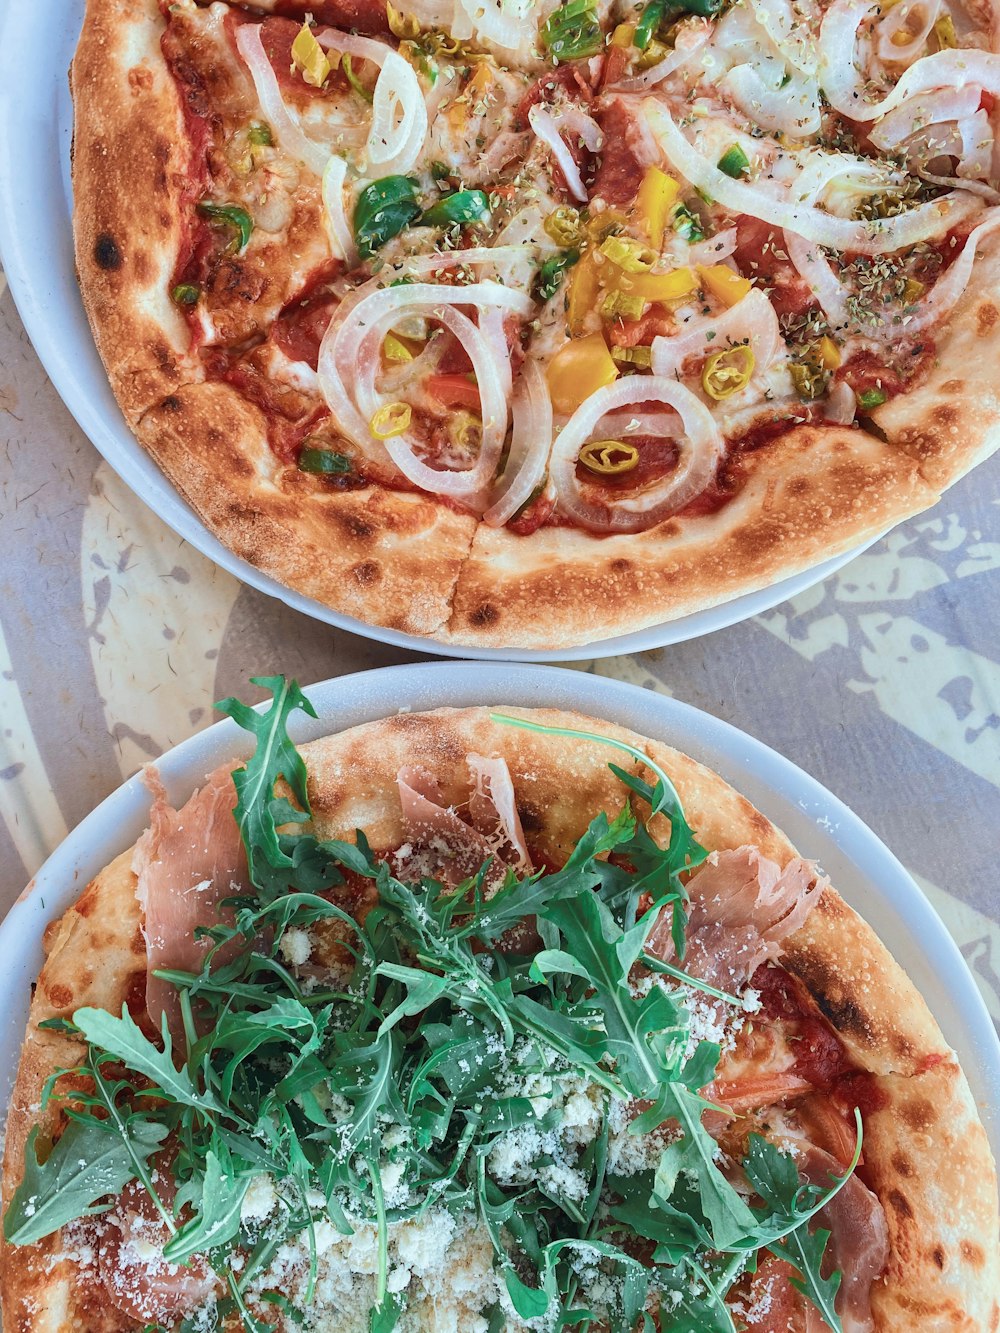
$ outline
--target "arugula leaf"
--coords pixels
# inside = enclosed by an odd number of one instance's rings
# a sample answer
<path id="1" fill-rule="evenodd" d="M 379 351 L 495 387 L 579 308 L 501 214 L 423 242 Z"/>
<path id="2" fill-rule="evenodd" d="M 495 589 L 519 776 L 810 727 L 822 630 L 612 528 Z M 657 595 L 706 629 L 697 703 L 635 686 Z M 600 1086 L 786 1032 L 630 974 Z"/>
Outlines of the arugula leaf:
<path id="1" fill-rule="evenodd" d="M 93 1117 L 71 1119 L 44 1162 L 38 1158 L 39 1127 L 32 1128 L 26 1144 L 24 1176 L 13 1197 L 3 1220 L 4 1239 L 11 1245 L 30 1245 L 74 1220 L 108 1211 L 115 1197 L 134 1176 L 134 1157 L 146 1163 L 167 1136 L 167 1127 L 141 1116 L 130 1122 L 130 1146 L 126 1146 L 103 1122 Z"/>
<path id="2" fill-rule="evenodd" d="M 275 819 L 274 786 L 283 777 L 304 812 L 296 816 L 286 800 L 279 808 L 282 821 L 304 821 L 308 816 L 307 776 L 304 762 L 287 734 L 287 720 L 297 710 L 315 718 L 315 710 L 296 682 L 281 676 L 251 678 L 251 683 L 272 691 L 273 700 L 269 708 L 261 713 L 231 697 L 216 703 L 217 710 L 231 717 L 257 739 L 256 751 L 246 765 L 232 773 L 238 799 L 235 813 L 253 882 L 264 892 L 272 896 L 288 885 L 282 884 L 280 870 L 294 868 L 294 860 L 280 845 Z"/>
<path id="3" fill-rule="evenodd" d="M 195 1216 L 176 1233 L 164 1247 L 163 1258 L 171 1263 L 180 1264 L 197 1254 L 227 1243 L 235 1238 L 241 1226 L 240 1210 L 252 1178 L 251 1174 L 236 1172 L 229 1152 L 223 1141 L 217 1140 L 214 1148 L 208 1149 L 200 1182 L 200 1193 Z"/>
<path id="4" fill-rule="evenodd" d="M 821 1229 L 811 1232 L 804 1223 L 783 1240 L 769 1247 L 776 1256 L 790 1263 L 799 1275 L 792 1278 L 792 1284 L 807 1297 L 819 1312 L 833 1333 L 842 1333 L 842 1324 L 835 1308 L 835 1300 L 841 1284 L 841 1272 L 834 1270 L 824 1279 L 821 1270 L 831 1232 Z"/>
<path id="5" fill-rule="evenodd" d="M 157 1086 L 144 1096 L 160 1095 L 178 1104 L 205 1111 L 222 1113 L 224 1109 L 210 1092 L 198 1092 L 185 1065 L 177 1069 L 173 1061 L 171 1040 L 164 1015 L 163 1030 L 164 1050 L 159 1050 L 145 1037 L 123 1003 L 121 1017 L 116 1017 L 104 1010 L 88 1007 L 75 1010 L 73 1021 L 83 1038 L 93 1047 L 120 1061 L 130 1069 L 151 1080 Z"/>

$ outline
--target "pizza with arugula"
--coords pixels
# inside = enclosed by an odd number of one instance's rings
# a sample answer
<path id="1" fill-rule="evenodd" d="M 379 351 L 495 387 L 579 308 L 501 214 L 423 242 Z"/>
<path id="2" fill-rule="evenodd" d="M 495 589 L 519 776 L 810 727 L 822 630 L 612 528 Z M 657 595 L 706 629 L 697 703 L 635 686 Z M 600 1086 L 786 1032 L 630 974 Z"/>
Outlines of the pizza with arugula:
<path id="1" fill-rule="evenodd" d="M 266 712 L 229 700 L 220 707 L 256 737 L 252 758 L 220 769 L 176 809 L 151 770 L 151 824 L 49 929 L 6 1131 L 0 1290 L 6 1333 L 293 1333 L 557 1333 L 995 1333 L 1000 1321 L 996 1172 L 967 1082 L 922 999 L 874 933 L 769 821 L 715 774 L 665 745 L 572 713 L 477 708 L 397 715 L 295 749 L 285 727 L 295 710 L 313 711 L 297 687 L 276 676 Z"/>
<path id="2" fill-rule="evenodd" d="M 849 549 L 923 508 L 997 445 L 998 167 L 994 14 L 986 0 L 455 0 L 274 0 L 243 4 L 186 0 L 89 0 L 73 72 L 75 233 L 82 293 L 116 394 L 136 435 L 207 524 L 234 552 L 285 584 L 359 620 L 460 645 L 553 649 L 649 626 L 763 587 Z"/>

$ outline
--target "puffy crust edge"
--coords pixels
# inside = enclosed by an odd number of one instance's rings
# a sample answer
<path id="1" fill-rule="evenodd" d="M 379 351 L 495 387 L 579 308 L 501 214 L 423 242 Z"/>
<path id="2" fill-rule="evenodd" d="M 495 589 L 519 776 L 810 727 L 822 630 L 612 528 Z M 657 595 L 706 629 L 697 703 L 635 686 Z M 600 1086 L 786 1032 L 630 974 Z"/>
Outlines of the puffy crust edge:
<path id="1" fill-rule="evenodd" d="M 188 362 L 189 330 L 168 294 L 183 236 L 181 200 L 188 171 L 188 140 L 177 90 L 159 50 L 164 23 L 156 0 L 88 0 L 81 37 L 70 72 L 75 114 L 73 157 L 74 231 L 77 267 L 84 305 L 119 404 L 133 427 L 140 414 L 194 374 Z"/>
<path id="2" fill-rule="evenodd" d="M 215 535 L 235 553 L 285 585 L 359 619 L 418 635 L 434 635 L 447 620 L 453 590 L 474 535 L 477 521 L 419 493 L 384 490 L 375 486 L 342 491 L 279 461 L 268 445 L 263 415 L 228 384 L 215 382 L 181 387 L 143 416 L 136 429 L 142 443 Z"/>
<path id="3" fill-rule="evenodd" d="M 526 538 L 480 526 L 459 582 L 446 638 L 450 642 L 494 647 L 557 648 L 636 630 L 718 604 L 767 586 L 844 552 L 935 502 L 938 494 L 921 479 L 910 456 L 859 429 L 800 427 L 759 449 L 739 456 L 730 467 L 739 492 L 718 512 L 702 517 L 677 516 L 641 534 L 598 537 L 574 528 L 549 526 Z"/>

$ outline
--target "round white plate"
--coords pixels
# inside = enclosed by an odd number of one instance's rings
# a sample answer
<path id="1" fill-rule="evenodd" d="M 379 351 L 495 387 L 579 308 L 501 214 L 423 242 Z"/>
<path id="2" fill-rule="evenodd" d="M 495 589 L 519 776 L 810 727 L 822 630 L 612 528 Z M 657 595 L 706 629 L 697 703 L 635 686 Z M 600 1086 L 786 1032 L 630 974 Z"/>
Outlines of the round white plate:
<path id="1" fill-rule="evenodd" d="M 11 0 L 0 12 L 0 209 L 0 252 L 10 287 L 29 336 L 51 380 L 82 429 L 125 483 L 186 541 L 242 581 L 281 600 L 294 609 L 342 629 L 413 651 L 484 660 L 569 661 L 631 653 L 697 638 L 767 610 L 827 577 L 865 548 L 860 547 L 760 591 L 741 596 L 719 606 L 640 631 L 569 649 L 549 652 L 463 648 L 369 624 L 339 613 L 280 584 L 232 553 L 213 537 L 136 441 L 117 406 L 91 335 L 77 286 L 72 246 L 69 166 L 73 112 L 66 77 L 82 21 L 84 0 Z"/>
<path id="2" fill-rule="evenodd" d="M 390 667 L 335 679 L 306 690 L 319 716 L 316 722 L 298 715 L 291 732 L 297 743 L 394 713 L 444 706 L 498 705 L 567 707 L 624 725 L 681 749 L 720 773 L 786 832 L 803 854 L 819 861 L 844 897 L 866 917 L 922 992 L 966 1071 L 998 1159 L 1000 1151 L 1000 1043 L 972 977 L 944 925 L 898 861 L 858 818 L 809 776 L 758 741 L 688 705 L 614 680 L 540 666 L 463 663 L 435 663 Z M 135 840 L 147 823 L 151 797 L 138 776 L 121 787 L 81 823 L 50 858 L 0 928 L 0 1108 L 6 1105 L 22 1042 L 32 984 L 42 964 L 41 940 L 45 926 L 64 912 L 92 877 Z M 173 801 L 181 803 L 212 768 L 253 748 L 248 734 L 226 719 L 171 751 L 157 766 Z"/>

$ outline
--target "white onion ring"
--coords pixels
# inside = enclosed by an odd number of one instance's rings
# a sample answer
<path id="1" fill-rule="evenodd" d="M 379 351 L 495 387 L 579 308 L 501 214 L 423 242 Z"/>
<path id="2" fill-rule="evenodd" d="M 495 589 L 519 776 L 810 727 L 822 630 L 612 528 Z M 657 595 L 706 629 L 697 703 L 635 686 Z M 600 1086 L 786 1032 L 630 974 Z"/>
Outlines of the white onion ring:
<path id="1" fill-rule="evenodd" d="M 494 332 L 489 337 L 467 318 L 450 307 L 461 305 L 485 309 L 495 305 L 526 318 L 534 307 L 529 297 L 496 283 L 481 283 L 458 287 L 418 282 L 409 286 L 371 289 L 332 320 L 320 348 L 318 378 L 323 395 L 341 431 L 368 453 L 375 443 L 368 422 L 385 400 L 375 387 L 383 339 L 405 310 L 431 317 L 450 329 L 469 353 L 476 372 L 483 408 L 483 438 L 476 466 L 465 471 L 437 471 L 417 458 L 412 444 L 405 435 L 380 442 L 388 455 L 403 474 L 422 488 L 471 501 L 489 484 L 501 453 L 507 429 L 510 362 L 505 341 L 501 357 Z"/>
<path id="2" fill-rule="evenodd" d="M 707 43 L 713 33 L 713 25 L 708 19 L 695 19 L 685 24 L 677 36 L 674 47 L 665 58 L 636 75 L 613 85 L 615 91 L 630 93 L 644 92 L 685 67 Z"/>
<path id="3" fill-rule="evenodd" d="M 264 48 L 259 24 L 242 22 L 237 29 L 236 42 L 240 54 L 250 72 L 261 108 L 270 127 L 284 151 L 295 157 L 316 175 L 322 177 L 330 156 L 329 151 L 305 135 L 297 118 L 284 101 L 276 75 Z"/>
<path id="4" fill-rule="evenodd" d="M 386 43 L 370 38 L 344 33 L 332 28 L 326 28 L 316 34 L 317 40 L 322 47 L 370 61 L 382 69 L 387 56 L 394 53 L 393 48 Z"/>
<path id="5" fill-rule="evenodd" d="M 534 35 L 534 25 L 528 26 L 525 21 L 530 15 L 533 0 L 457 0 L 456 15 L 459 8 L 464 12 L 469 30 L 466 37 L 461 37 L 459 29 L 464 30 L 464 25 L 453 23 L 453 35 L 459 40 L 466 40 L 476 32 L 484 39 L 506 50 L 513 51 L 519 50 L 527 37 Z"/>
<path id="6" fill-rule="evenodd" d="M 823 411 L 824 419 L 832 424 L 849 425 L 853 423 L 856 415 L 857 401 L 855 392 L 846 381 L 838 381 L 830 388 L 823 405 Z"/>
<path id="7" fill-rule="evenodd" d="M 819 38 L 822 84 L 827 99 L 834 108 L 854 121 L 871 121 L 880 118 L 915 94 L 942 88 L 955 90 L 970 84 L 1000 96 L 1000 55 L 973 48 L 944 49 L 924 57 L 909 67 L 881 101 L 867 104 L 860 97 L 861 78 L 854 61 L 858 27 L 865 18 L 879 9 L 878 0 L 835 0 L 823 19 Z M 849 70 L 845 73 L 842 62 L 846 51 Z"/>
<path id="8" fill-rule="evenodd" d="M 572 416 L 556 437 L 551 454 L 550 469 L 560 511 L 593 531 L 635 532 L 643 530 L 682 508 L 704 490 L 711 481 L 722 453 L 723 439 L 711 413 L 695 395 L 671 378 L 643 375 L 626 377 L 595 391 Z M 582 446 L 592 438 L 600 422 L 607 414 L 628 405 L 644 401 L 664 403 L 679 415 L 685 434 L 680 444 L 681 457 L 676 470 L 636 495 L 611 496 L 597 503 L 584 499 L 576 473 L 577 458 Z"/>
<path id="9" fill-rule="evenodd" d="M 910 64 L 919 57 L 940 11 L 940 0 L 903 0 L 886 12 L 879 22 L 875 48 L 879 57 L 884 63 L 897 64 Z M 905 43 L 895 44 L 894 37 L 909 30 L 909 21 L 915 9 L 923 11 L 923 18 L 910 38 Z"/>
<path id="10" fill-rule="evenodd" d="M 790 231 L 784 231 L 784 238 L 786 250 L 790 261 L 805 281 L 816 298 L 832 330 L 842 330 L 850 326 L 851 322 L 848 307 L 848 292 L 819 246 Z"/>
<path id="11" fill-rule="evenodd" d="M 902 215 L 868 222 L 859 222 L 830 215 L 811 205 L 799 205 L 767 193 L 760 185 L 731 178 L 701 156 L 684 137 L 665 106 L 647 98 L 643 107 L 669 161 L 688 182 L 731 211 L 749 215 L 829 248 L 869 255 L 877 255 L 905 248 L 940 235 L 981 208 L 979 201 L 956 192 L 928 202 Z"/>
<path id="12" fill-rule="evenodd" d="M 987 219 L 971 231 L 961 253 L 934 285 L 931 290 L 919 303 L 918 309 L 911 315 L 900 317 L 886 316 L 879 331 L 881 336 L 891 338 L 920 332 L 947 314 L 958 302 L 966 291 L 972 275 L 977 249 L 984 238 L 996 231 L 1000 223 L 1000 209 L 992 209 Z"/>
<path id="13" fill-rule="evenodd" d="M 536 361 L 527 360 L 515 388 L 512 404 L 513 429 L 509 454 L 504 471 L 498 480 L 496 497 L 483 516 L 485 522 L 492 527 L 501 527 L 525 504 L 544 477 L 553 435 L 553 417 L 551 400 L 545 378 Z"/>
<path id="14" fill-rule="evenodd" d="M 686 262 L 691 265 L 711 265 L 730 257 L 736 250 L 738 242 L 737 227 L 729 227 L 702 241 L 691 244 L 688 248 Z"/>
<path id="15" fill-rule="evenodd" d="M 483 428 L 478 458 L 471 468 L 459 471 L 432 468 L 418 456 L 407 432 L 382 441 L 387 453 L 396 466 L 412 483 L 433 494 L 447 495 L 482 509 L 486 491 L 492 481 L 499 463 L 508 428 L 509 400 L 504 387 L 510 380 L 509 356 L 505 358 L 506 374 L 495 360 L 495 350 L 467 315 L 448 307 L 438 309 L 437 317 L 458 339 L 472 362 L 480 394 L 483 413 Z M 361 408 L 374 414 L 387 400 L 373 390 L 369 400 L 367 379 L 361 378 L 358 389 Z M 377 325 L 379 344 L 387 328 Z"/>
<path id="16" fill-rule="evenodd" d="M 341 157 L 332 154 L 323 173 L 322 189 L 325 217 L 332 251 L 335 257 L 343 259 L 349 268 L 354 268 L 359 261 L 352 231 L 346 216 L 343 195 L 348 163 Z"/>
<path id="17" fill-rule="evenodd" d="M 743 299 L 729 309 L 711 316 L 692 315 L 675 335 L 657 335 L 652 341 L 652 369 L 655 376 L 681 378 L 685 363 L 691 358 L 749 341 L 754 354 L 754 377 L 766 370 L 774 359 L 782 342 L 777 316 L 772 305 L 762 291 L 753 287 Z"/>
<path id="18" fill-rule="evenodd" d="M 395 52 L 389 52 L 384 61 L 373 95 L 373 114 L 365 151 L 370 166 L 374 166 L 380 176 L 399 174 L 404 175 L 413 169 L 422 151 L 428 128 L 426 105 L 417 75 L 408 62 Z"/>
<path id="19" fill-rule="evenodd" d="M 588 150 L 592 152 L 600 151 L 604 142 L 604 134 L 598 122 L 590 115 L 574 104 L 567 104 L 558 108 L 552 113 L 561 133 L 564 129 L 577 136 Z"/>
<path id="20" fill-rule="evenodd" d="M 569 191 L 579 202 L 588 202 L 588 195 L 578 168 L 568 146 L 562 139 L 557 122 L 545 108 L 537 104 L 531 107 L 528 114 L 529 123 L 536 136 L 549 148 L 564 178 Z"/>

